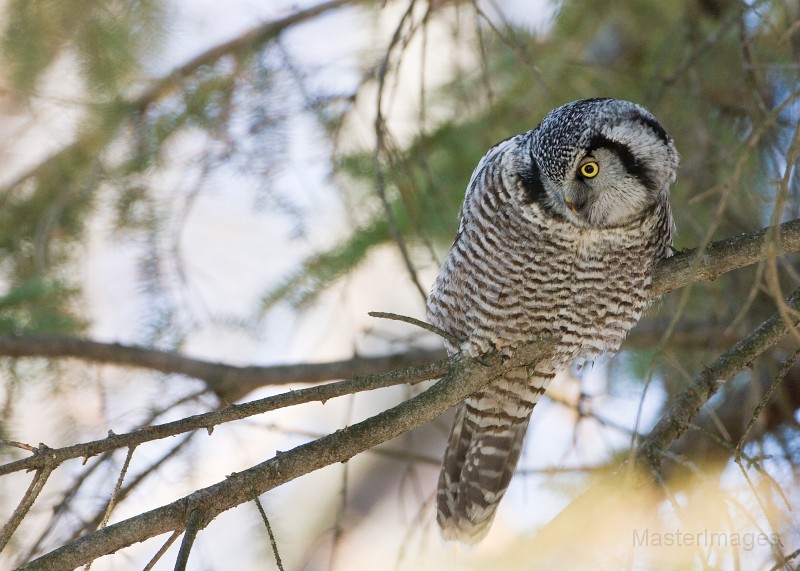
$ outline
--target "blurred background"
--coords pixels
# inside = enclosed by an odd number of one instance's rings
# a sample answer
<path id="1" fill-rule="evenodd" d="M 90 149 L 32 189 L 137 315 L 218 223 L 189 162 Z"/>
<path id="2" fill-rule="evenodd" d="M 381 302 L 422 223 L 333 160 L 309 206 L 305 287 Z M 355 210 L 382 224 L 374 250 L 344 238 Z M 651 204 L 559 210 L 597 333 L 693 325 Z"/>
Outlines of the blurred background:
<path id="1" fill-rule="evenodd" d="M 533 128 L 548 110 L 577 98 L 607 96 L 634 100 L 650 109 L 676 141 L 683 163 L 671 195 L 679 250 L 799 217 L 800 4 L 787 0 L 703 0 L 595 2 L 534 0 L 412 0 L 307 2 L 240 0 L 4 0 L 0 10 L 0 438 L 58 448 L 214 409 L 232 400 L 253 400 L 288 389 L 265 386 L 227 395 L 186 376 L 78 359 L 14 358 L 3 352 L 1 339 L 56 335 L 143 346 L 231 365 L 304 364 L 394 355 L 398 366 L 442 357 L 440 339 L 410 325 L 372 318 L 366 312 L 384 310 L 424 319 L 424 300 L 457 229 L 457 214 L 470 174 L 482 155 L 497 141 Z M 530 551 L 531 540 L 549 520 L 625 457 L 670 401 L 709 363 L 768 317 L 799 282 L 797 256 L 783 256 L 667 295 L 650 309 L 617 356 L 560 376 L 534 414 L 523 459 L 488 538 L 472 551 L 441 543 L 433 518 L 433 492 L 450 420 L 448 416 L 344 463 L 309 474 L 262 496 L 286 570 L 560 568 L 560 556 L 585 550 L 589 569 L 792 569 L 798 563 L 800 489 L 798 424 L 800 368 L 792 367 L 747 433 L 754 410 L 799 342 L 791 335 L 722 387 L 663 463 L 664 497 L 631 497 L 597 525 L 599 537 L 559 537 L 546 564 Z M 290 448 L 373 415 L 422 390 L 402 386 L 274 412 L 136 448 L 111 523 L 172 501 Z M 0 556 L 0 567 L 11 568 L 98 527 L 125 458 L 123 450 L 60 466 Z M 258 510 L 251 502 L 223 514 L 198 535 L 189 569 L 271 569 L 277 566 Z M 142 569 L 166 540 L 161 536 L 100 559 L 92 569 Z M 30 473 L 0 477 L 0 513 L 11 514 L 30 482 Z M 635 528 L 621 514 L 645 504 L 649 508 Z M 29 454 L 11 446 L 0 446 L 4 463 Z M 154 568 L 173 568 L 176 543 Z"/>

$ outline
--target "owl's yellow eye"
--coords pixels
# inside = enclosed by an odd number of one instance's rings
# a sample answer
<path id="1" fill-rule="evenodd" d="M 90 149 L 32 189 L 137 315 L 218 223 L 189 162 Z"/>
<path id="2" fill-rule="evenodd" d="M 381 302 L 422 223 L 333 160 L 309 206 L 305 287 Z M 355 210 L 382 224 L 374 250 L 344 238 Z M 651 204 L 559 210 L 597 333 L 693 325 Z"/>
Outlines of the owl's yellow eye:
<path id="1" fill-rule="evenodd" d="M 586 178 L 594 178 L 599 172 L 599 166 L 597 162 L 593 161 L 589 161 L 580 166 L 579 171 L 581 175 Z"/>

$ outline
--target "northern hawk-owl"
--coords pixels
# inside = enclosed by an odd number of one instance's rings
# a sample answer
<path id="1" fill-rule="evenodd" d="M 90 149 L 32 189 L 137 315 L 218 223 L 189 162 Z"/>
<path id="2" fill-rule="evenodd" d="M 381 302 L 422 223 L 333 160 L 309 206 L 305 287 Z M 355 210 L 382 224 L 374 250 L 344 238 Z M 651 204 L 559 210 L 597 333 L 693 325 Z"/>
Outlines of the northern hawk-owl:
<path id="1" fill-rule="evenodd" d="M 459 230 L 427 303 L 429 322 L 464 341 L 460 346 L 447 342 L 448 352 L 478 356 L 493 349 L 509 356 L 515 348 L 540 336 L 552 336 L 556 345 L 549 358 L 530 367 L 509 370 L 503 377 L 459 405 L 441 470 L 437 494 L 437 520 L 445 538 L 474 544 L 485 535 L 516 468 L 531 412 L 555 374 L 573 362 L 592 360 L 604 352 L 615 352 L 648 303 L 648 290 L 655 262 L 671 254 L 673 223 L 668 199 L 669 185 L 675 181 L 679 158 L 671 138 L 650 112 L 635 103 L 608 98 L 574 101 L 550 112 L 534 130 L 506 139 L 489 150 L 473 172 L 461 210 Z"/>

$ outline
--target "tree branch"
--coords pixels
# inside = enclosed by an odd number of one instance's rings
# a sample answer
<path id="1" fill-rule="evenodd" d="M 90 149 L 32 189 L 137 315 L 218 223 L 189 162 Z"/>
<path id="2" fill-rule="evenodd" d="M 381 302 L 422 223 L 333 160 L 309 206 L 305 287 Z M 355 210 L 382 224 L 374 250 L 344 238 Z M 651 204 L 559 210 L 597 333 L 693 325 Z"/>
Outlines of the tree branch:
<path id="1" fill-rule="evenodd" d="M 195 492 L 176 501 L 94 532 L 69 543 L 22 566 L 19 570 L 71 569 L 145 539 L 184 528 L 192 511 L 199 510 L 206 517 L 213 517 L 298 477 L 331 464 L 348 461 L 353 456 L 432 420 L 468 396 L 501 376 L 509 368 L 529 365 L 543 358 L 552 347 L 551 343 L 542 341 L 524 346 L 503 366 L 496 354 L 483 357 L 486 365 L 474 359 L 465 359 L 455 356 L 447 361 L 448 373 L 443 379 L 419 395 L 366 420 L 295 448 L 241 472 L 232 474 L 223 481 Z"/>
<path id="2" fill-rule="evenodd" d="M 47 455 L 47 461 L 57 463 L 71 457 L 90 455 L 120 446 L 128 446 L 199 428 L 210 428 L 218 424 L 292 404 L 330 398 L 356 391 L 443 376 L 441 381 L 420 395 L 367 420 L 303 445 L 174 502 L 77 539 L 26 565 L 23 569 L 71 568 L 155 535 L 184 529 L 191 513 L 199 509 L 210 521 L 220 513 L 299 476 L 350 457 L 429 421 L 501 375 L 504 370 L 497 357 L 489 355 L 487 367 L 473 360 L 456 357 L 430 365 L 305 389 L 161 425 L 149 427 L 124 435 L 113 435 L 103 440 L 58 450 L 46 450 L 33 457 L 1 466 L 0 473 L 39 467 L 42 453 Z M 686 424 L 718 386 L 715 380 L 739 370 L 786 332 L 787 324 L 777 315 L 715 362 L 673 406 L 643 445 L 641 454 L 649 463 L 685 429 Z M 761 231 L 714 243 L 696 260 L 697 252 L 680 253 L 660 263 L 653 281 L 653 297 L 683 286 L 694 280 L 711 280 L 721 274 L 768 257 L 769 252 L 765 245 L 768 228 Z M 779 251 L 787 252 L 800 250 L 800 220 L 781 225 Z M 546 343 L 531 343 L 517 351 L 506 367 L 535 362 L 550 348 Z M 137 355 L 140 362 L 155 356 L 165 360 L 167 354 L 129 347 L 128 355 Z M 210 364 L 171 355 L 182 363 L 201 369 Z M 791 307 L 800 304 L 800 292 L 788 300 Z M 99 352 L 107 349 L 100 344 L 91 346 Z"/>
<path id="3" fill-rule="evenodd" d="M 0 476 L 22 470 L 38 469 L 51 463 L 57 465 L 67 460 L 81 457 L 86 458 L 117 448 L 136 446 L 143 443 L 201 429 L 212 431 L 215 426 L 282 408 L 310 402 L 323 402 L 339 396 L 401 384 L 413 384 L 426 380 L 442 377 L 451 369 L 454 360 L 450 359 L 375 375 L 370 375 L 289 392 L 241 404 L 232 405 L 220 410 L 191 416 L 179 420 L 158 425 L 152 425 L 124 434 L 110 434 L 107 438 L 56 449 L 43 446 L 31 457 L 0 465 Z"/>
<path id="4" fill-rule="evenodd" d="M 446 356 L 443 350 L 421 350 L 379 357 L 362 357 L 317 364 L 291 364 L 268 366 L 235 366 L 182 356 L 177 354 L 148 348 L 111 343 L 104 343 L 67 336 L 26 336 L 0 336 L 0 356 L 13 357 L 76 358 L 92 362 L 144 368 L 167 373 L 181 374 L 201 380 L 224 401 L 233 402 L 254 390 L 263 386 L 319 382 L 385 372 L 400 368 L 413 367 L 442 359 Z M 761 230 L 712 243 L 697 261 L 697 250 L 688 250 L 661 261 L 656 267 L 649 295 L 654 298 L 684 286 L 693 281 L 710 281 L 727 272 L 767 259 L 770 255 L 768 244 L 770 227 Z M 780 225 L 778 253 L 790 253 L 800 251 L 800 219 Z M 692 277 L 692 268 L 696 263 L 698 272 Z"/>
<path id="5" fill-rule="evenodd" d="M 636 455 L 644 463 L 649 470 L 655 472 L 659 470 L 663 452 L 688 429 L 689 423 L 717 390 L 721 384 L 751 364 L 755 358 L 774 345 L 789 332 L 789 326 L 780 312 L 776 312 L 769 319 L 716 359 L 709 367 L 705 368 L 685 390 L 673 400 L 669 408 L 643 441 Z M 800 309 L 800 289 L 796 289 L 786 301 L 788 307 L 795 310 Z"/>
<path id="6" fill-rule="evenodd" d="M 700 253 L 695 249 L 680 252 L 660 262 L 655 269 L 650 291 L 651 297 L 658 297 L 669 292 L 683 287 L 694 281 L 712 281 L 722 274 L 768 259 L 771 255 L 768 246 L 774 228 L 768 227 L 761 230 L 714 242 L 708 246 L 704 252 Z M 800 251 L 800 219 L 779 225 L 779 242 L 776 249 L 777 254 L 785 254 Z M 697 270 L 693 276 L 692 268 L 696 265 Z"/>
<path id="7" fill-rule="evenodd" d="M 0 552 L 4 549 L 13 534 L 26 516 L 44 486 L 53 470 L 57 467 L 57 464 L 51 463 L 46 463 L 45 466 L 37 470 L 31 482 L 29 487 L 9 520 L 0 531 Z"/>
<path id="8" fill-rule="evenodd" d="M 349 378 L 421 365 L 446 358 L 445 350 L 411 351 L 406 353 L 376 357 L 355 357 L 351 359 L 322 363 L 263 366 L 235 366 L 182 356 L 173 352 L 115 343 L 106 343 L 60 335 L 27 335 L 23 336 L 0 336 L 0 356 L 13 357 L 76 358 L 91 362 L 143 368 L 170 374 L 180 374 L 201 380 L 224 401 L 233 402 L 259 387 L 277 385 L 308 383 L 312 384 L 328 380 Z"/>

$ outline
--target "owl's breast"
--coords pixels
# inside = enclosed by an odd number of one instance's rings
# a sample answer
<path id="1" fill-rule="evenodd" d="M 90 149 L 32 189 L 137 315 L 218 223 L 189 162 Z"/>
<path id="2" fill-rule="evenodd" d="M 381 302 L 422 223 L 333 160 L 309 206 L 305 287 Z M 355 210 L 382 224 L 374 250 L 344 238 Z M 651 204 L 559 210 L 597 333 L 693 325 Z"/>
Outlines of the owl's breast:
<path id="1" fill-rule="evenodd" d="M 576 229 L 565 222 L 560 226 L 551 224 L 538 230 L 529 241 L 511 241 L 500 262 L 504 264 L 502 271 L 494 272 L 492 280 L 496 285 L 498 273 L 504 277 L 504 286 L 484 289 L 484 295 L 491 291 L 494 317 L 491 324 L 495 337 L 494 348 L 514 347 L 540 335 L 553 336 L 559 340 L 559 348 L 565 359 L 593 359 L 604 352 L 616 352 L 626 335 L 639 319 L 648 302 L 647 291 L 659 250 L 658 241 L 652 239 L 650 228 L 596 229 Z M 480 313 L 488 307 L 476 309 L 476 316 L 485 319 Z"/>
<path id="2" fill-rule="evenodd" d="M 613 233 L 609 235 L 592 236 L 585 233 L 576 240 L 574 260 L 572 266 L 570 303 L 561 306 L 557 320 L 558 331 L 565 350 L 571 353 L 571 358 L 593 359 L 604 352 L 616 352 L 627 333 L 638 321 L 648 302 L 647 292 L 656 260 L 656 252 L 648 246 L 648 242 L 637 236 L 623 233 Z"/>
<path id="3" fill-rule="evenodd" d="M 639 319 L 648 301 L 647 291 L 654 266 L 664 247 L 651 222 L 646 219 L 628 228 L 598 229 L 578 229 L 565 221 L 529 220 L 519 223 L 509 219 L 494 227 L 465 224 L 438 278 L 428 304 L 428 316 L 433 323 L 466 341 L 460 348 L 473 356 L 492 349 L 509 351 L 542 335 L 552 336 L 559 340 L 559 363 L 578 358 L 591 359 L 606 351 L 615 352 L 627 333 Z M 460 349 L 450 346 L 450 352 Z"/>

